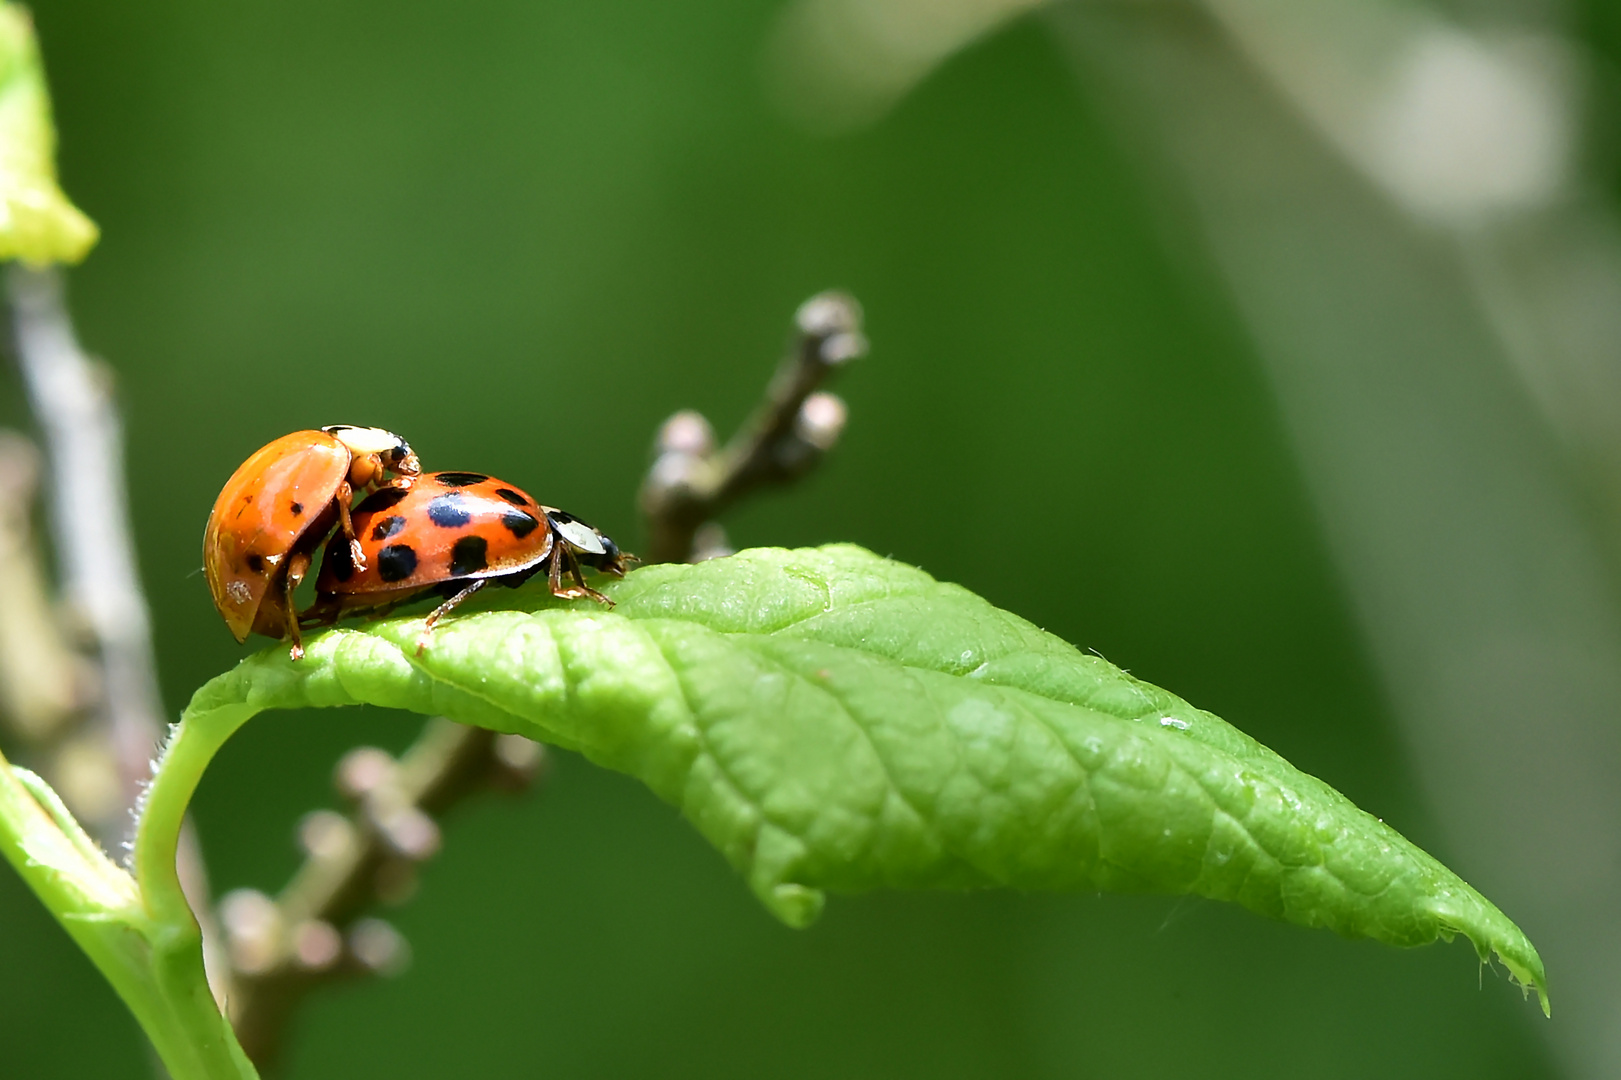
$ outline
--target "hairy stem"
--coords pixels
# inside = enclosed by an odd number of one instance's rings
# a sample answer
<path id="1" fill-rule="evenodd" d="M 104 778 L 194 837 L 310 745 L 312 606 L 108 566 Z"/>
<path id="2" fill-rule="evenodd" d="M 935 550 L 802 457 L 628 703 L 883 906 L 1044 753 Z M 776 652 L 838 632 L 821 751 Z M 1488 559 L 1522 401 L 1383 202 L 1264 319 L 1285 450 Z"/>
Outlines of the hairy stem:
<path id="1" fill-rule="evenodd" d="M 128 1005 L 174 1080 L 252 1080 L 256 1077 L 215 1004 L 203 970 L 197 925 L 182 901 L 180 910 L 155 919 L 128 874 L 110 861 L 43 781 L 0 760 L 0 851 Z"/>

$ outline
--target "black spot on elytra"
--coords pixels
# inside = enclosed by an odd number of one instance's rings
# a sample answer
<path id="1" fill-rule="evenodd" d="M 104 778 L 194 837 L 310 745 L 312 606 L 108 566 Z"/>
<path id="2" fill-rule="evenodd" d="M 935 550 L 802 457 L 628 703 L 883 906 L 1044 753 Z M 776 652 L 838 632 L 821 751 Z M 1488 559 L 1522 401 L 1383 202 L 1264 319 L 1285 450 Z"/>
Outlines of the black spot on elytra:
<path id="1" fill-rule="evenodd" d="M 461 472 L 450 471 L 435 474 L 434 479 L 440 484 L 447 487 L 462 487 L 485 482 L 490 479 L 487 475 L 470 472 Z"/>
<path id="2" fill-rule="evenodd" d="M 391 508 L 405 498 L 408 490 L 398 487 L 387 487 L 378 490 L 367 497 L 355 508 L 354 514 L 378 512 Z"/>
<path id="3" fill-rule="evenodd" d="M 484 538 L 476 535 L 468 535 L 457 540 L 452 549 L 450 567 L 450 573 L 455 576 L 464 576 L 482 571 L 487 568 L 487 543 Z"/>
<path id="4" fill-rule="evenodd" d="M 521 507 L 526 506 L 530 503 L 522 494 L 512 489 L 504 487 L 499 487 L 495 492 L 497 496 L 514 505 Z"/>
<path id="5" fill-rule="evenodd" d="M 383 581 L 394 582 L 408 578 L 415 572 L 417 564 L 417 554 L 409 545 L 397 544 L 386 546 L 379 551 L 377 559 L 378 571 Z"/>
<path id="6" fill-rule="evenodd" d="M 294 516 L 301 516 L 304 511 L 304 507 L 302 503 L 297 501 L 291 502 L 291 511 Z"/>
<path id="7" fill-rule="evenodd" d="M 524 538 L 538 527 L 539 521 L 529 514 L 515 511 L 509 511 L 502 514 L 501 522 L 517 538 Z"/>
<path id="8" fill-rule="evenodd" d="M 338 581 L 347 581 L 353 576 L 354 568 L 351 545 L 340 533 L 328 546 L 326 562 Z"/>
<path id="9" fill-rule="evenodd" d="M 259 574 L 264 572 L 265 566 L 263 557 L 257 553 L 249 553 L 244 559 L 245 564 L 252 573 Z"/>
<path id="10" fill-rule="evenodd" d="M 396 515 L 391 515 L 377 522 L 372 531 L 371 536 L 372 540 L 382 540 L 392 537 L 402 530 L 406 523 L 406 518 Z"/>
<path id="11" fill-rule="evenodd" d="M 466 525 L 471 520 L 471 515 L 465 504 L 464 499 L 458 494 L 453 493 L 437 497 L 430 502 L 427 509 L 428 516 L 435 525 L 446 528 L 454 528 Z"/>

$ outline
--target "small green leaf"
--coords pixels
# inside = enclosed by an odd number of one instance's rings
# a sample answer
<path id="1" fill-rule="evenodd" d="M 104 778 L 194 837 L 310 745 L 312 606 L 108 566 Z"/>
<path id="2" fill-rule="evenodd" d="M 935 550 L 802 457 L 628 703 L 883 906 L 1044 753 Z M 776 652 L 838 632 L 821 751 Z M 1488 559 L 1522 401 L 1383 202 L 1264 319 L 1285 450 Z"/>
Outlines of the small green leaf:
<path id="1" fill-rule="evenodd" d="M 133 918 L 140 906 L 135 882 L 126 871 L 112 863 L 76 821 L 53 789 L 31 771 L 10 765 L 0 758 L 0 852 L 60 919 L 100 919 Z"/>
<path id="2" fill-rule="evenodd" d="M 31 19 L 23 6 L 7 3 L 0 6 L 0 259 L 17 258 L 35 265 L 79 262 L 99 238 L 97 227 L 67 199 L 58 186 L 55 159 L 56 136 L 50 113 L 49 97 Z"/>
<path id="3" fill-rule="evenodd" d="M 1494 952 L 1517 980 L 1546 996 L 1542 961 L 1520 930 L 1465 882 L 1346 798 L 1215 717 L 917 569 L 845 545 L 807 550 L 754 550 L 697 565 L 653 565 L 605 587 L 618 603 L 613 611 L 524 590 L 511 607 L 446 620 L 417 655 L 421 618 L 399 618 L 328 632 L 310 643 L 306 660 L 293 664 L 284 645 L 261 652 L 197 692 L 175 742 L 212 746 L 258 709 L 367 703 L 431 713 L 552 742 L 639 778 L 682 811 L 745 877 L 766 906 L 790 925 L 805 926 L 821 909 L 824 889 L 1011 887 L 1195 894 L 1235 902 L 1275 918 L 1409 947 L 1464 933 L 1484 959 Z"/>

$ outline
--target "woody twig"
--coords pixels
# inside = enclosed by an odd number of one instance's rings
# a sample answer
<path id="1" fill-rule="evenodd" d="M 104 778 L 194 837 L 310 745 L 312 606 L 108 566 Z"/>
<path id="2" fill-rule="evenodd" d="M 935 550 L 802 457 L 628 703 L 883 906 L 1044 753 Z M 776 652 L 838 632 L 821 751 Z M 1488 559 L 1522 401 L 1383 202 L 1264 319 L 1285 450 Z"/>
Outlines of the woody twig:
<path id="1" fill-rule="evenodd" d="M 110 373 L 81 350 L 66 310 L 60 276 L 55 271 L 29 269 L 19 264 L 12 266 L 9 279 L 18 364 L 45 444 L 51 482 L 47 487 L 63 599 L 74 622 L 82 629 L 99 670 L 100 686 L 90 721 L 115 755 L 121 808 L 133 807 L 164 727 L 151 643 L 149 614 L 139 583 L 128 517 L 122 450 L 122 430 L 112 393 Z"/>
<path id="2" fill-rule="evenodd" d="M 838 440 L 847 418 L 843 400 L 818 388 L 839 368 L 865 354 L 868 345 L 862 332 L 860 307 L 851 296 L 827 291 L 805 302 L 795 315 L 795 338 L 754 413 L 725 446 L 717 448 L 713 428 L 701 414 L 689 410 L 676 413 L 661 426 L 655 448 L 655 459 L 641 489 L 640 502 L 649 537 L 647 562 L 697 561 L 729 552 L 725 534 L 715 519 L 744 496 L 764 488 L 792 483 L 814 468 Z"/>
<path id="3" fill-rule="evenodd" d="M 9 478 L 0 494 L 0 589 L 10 625 L 0 629 L 0 670 L 6 674 L 5 704 L 11 731 L 89 830 L 108 848 L 121 848 L 132 828 L 132 815 L 165 726 L 151 642 L 148 609 L 141 588 L 128 516 L 121 427 L 109 371 L 82 351 L 68 315 L 60 273 L 13 264 L 7 279 L 17 365 L 45 445 L 44 463 L 60 590 L 55 604 L 35 550 L 30 514 L 41 454 L 23 437 L 10 433 L 0 445 L 13 469 L 0 469 Z M 194 834 L 187 828 L 179 848 L 179 871 L 195 910 L 201 911 L 211 983 L 218 998 L 229 993 L 208 913 L 206 873 Z"/>
<path id="4" fill-rule="evenodd" d="M 33 510 L 43 461 L 34 444 L 20 433 L 0 430 L 0 711 L 13 738 L 28 748 L 48 744 L 76 721 L 93 700 L 93 674 L 86 660 L 71 646 L 36 546 Z"/>
<path id="5" fill-rule="evenodd" d="M 354 748 L 338 764 L 334 783 L 349 805 L 348 813 L 320 809 L 306 816 L 298 831 L 306 861 L 275 899 L 255 890 L 237 890 L 224 897 L 220 908 L 236 988 L 229 1011 L 241 1045 L 260 1067 L 274 1065 L 295 1006 L 317 986 L 359 976 L 397 973 L 408 964 L 409 949 L 400 935 L 386 922 L 368 914 L 378 904 L 400 904 L 414 892 L 419 866 L 439 850 L 441 833 L 435 818 L 472 792 L 494 787 L 518 790 L 532 782 L 544 767 L 544 747 L 517 735 L 500 735 L 435 717 L 401 759 L 373 747 Z"/>

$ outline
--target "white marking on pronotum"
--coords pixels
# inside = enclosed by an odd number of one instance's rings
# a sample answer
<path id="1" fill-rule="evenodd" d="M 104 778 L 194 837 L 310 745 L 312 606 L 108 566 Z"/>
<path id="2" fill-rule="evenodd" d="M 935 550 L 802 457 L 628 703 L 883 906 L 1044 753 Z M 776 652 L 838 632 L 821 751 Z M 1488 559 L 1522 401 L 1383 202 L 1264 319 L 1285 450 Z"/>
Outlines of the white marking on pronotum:
<path id="1" fill-rule="evenodd" d="M 352 452 L 358 454 L 384 453 L 401 447 L 403 443 L 399 436 L 380 428 L 358 427 L 347 425 L 334 425 L 322 429 L 335 438 Z"/>
<path id="2" fill-rule="evenodd" d="M 596 554 L 602 554 L 606 551 L 596 531 L 582 522 L 574 521 L 560 521 L 553 518 L 552 525 L 566 541 L 575 547 Z"/>

